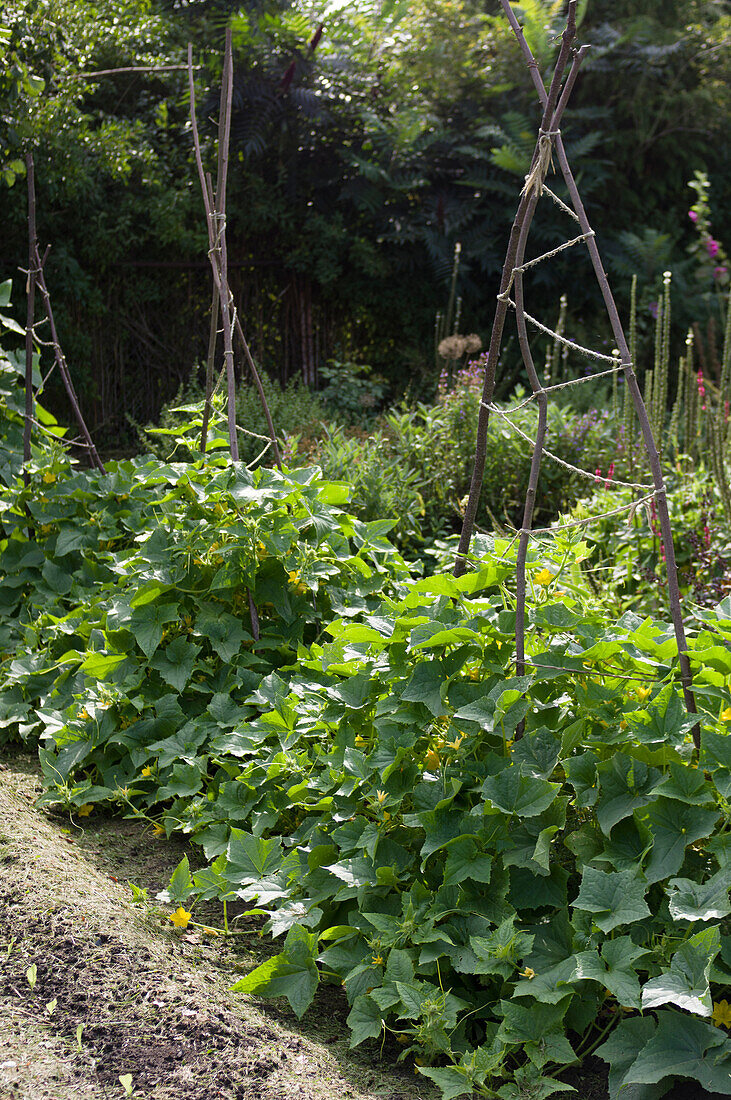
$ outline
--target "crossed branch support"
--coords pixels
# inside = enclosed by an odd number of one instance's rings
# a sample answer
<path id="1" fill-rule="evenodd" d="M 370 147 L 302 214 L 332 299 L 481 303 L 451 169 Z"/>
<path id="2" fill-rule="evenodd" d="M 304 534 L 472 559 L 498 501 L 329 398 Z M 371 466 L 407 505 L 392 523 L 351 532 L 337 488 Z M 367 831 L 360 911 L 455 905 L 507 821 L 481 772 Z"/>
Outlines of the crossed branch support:
<path id="1" fill-rule="evenodd" d="M 691 715 L 697 713 L 683 620 L 673 540 L 661 463 L 643 399 L 639 389 L 629 348 L 595 240 L 566 155 L 559 127 L 587 48 L 573 49 L 576 32 L 576 0 L 569 0 L 568 16 L 550 86 L 546 91 L 539 69 L 508 0 L 500 1 L 520 46 L 543 109 L 543 113 L 528 176 L 521 193 L 506 252 L 488 354 L 478 421 L 475 460 L 454 570 L 455 577 L 465 572 L 484 473 L 490 410 L 495 387 L 496 370 L 508 308 L 514 305 L 520 350 L 538 409 L 538 421 L 516 563 L 516 675 L 525 674 L 526 561 L 547 428 L 547 391 L 541 385 L 530 350 L 524 305 L 523 271 L 537 261 L 525 262 L 525 250 L 535 210 L 544 190 L 544 182 L 555 153 L 573 209 L 551 195 L 580 225 L 582 233 L 566 246 L 583 243 L 588 250 L 620 356 L 619 362 L 638 417 L 653 480 L 653 493 L 664 545 L 670 610 L 678 648 L 680 671 L 686 708 Z M 700 747 L 700 730 L 697 724 L 692 731 L 696 748 Z M 570 60 L 571 65 L 562 91 L 560 85 Z M 515 737 L 522 736 L 522 724 Z M 514 287 L 514 302 L 509 298 Z"/>
<path id="2" fill-rule="evenodd" d="M 250 351 L 229 285 L 226 230 L 226 195 L 233 87 L 233 69 L 231 31 L 227 29 L 219 121 L 217 182 L 214 190 L 210 174 L 204 171 L 197 122 L 192 56 L 192 45 L 188 44 L 188 71 L 191 127 L 197 168 L 202 192 L 208 233 L 209 253 L 213 278 L 212 312 L 206 378 L 206 395 L 201 443 L 201 451 L 205 452 L 211 407 L 213 366 L 217 329 L 217 314 L 220 309 L 223 330 L 224 356 L 228 396 L 227 407 L 229 443 L 232 460 L 239 461 L 239 455 L 235 413 L 235 389 L 233 333 L 237 335 L 258 394 L 267 423 L 271 444 L 277 465 L 282 468 L 281 456 L 272 419 L 259 374 Z"/>
<path id="3" fill-rule="evenodd" d="M 27 271 L 27 315 L 25 357 L 24 469 L 23 474 L 25 484 L 29 484 L 28 464 L 31 456 L 31 433 L 34 420 L 34 397 L 32 383 L 32 367 L 34 344 L 39 341 L 35 333 L 35 289 L 39 289 L 42 298 L 51 336 L 50 345 L 53 349 L 54 363 L 60 375 L 84 442 L 81 446 L 86 447 L 92 465 L 104 474 L 106 471 L 83 417 L 73 382 L 58 336 L 49 292 L 45 278 L 44 267 L 50 248 L 49 244 L 41 258 L 36 233 L 36 205 L 34 164 L 32 154 L 28 153 L 26 157 L 28 205 L 29 264 Z"/>

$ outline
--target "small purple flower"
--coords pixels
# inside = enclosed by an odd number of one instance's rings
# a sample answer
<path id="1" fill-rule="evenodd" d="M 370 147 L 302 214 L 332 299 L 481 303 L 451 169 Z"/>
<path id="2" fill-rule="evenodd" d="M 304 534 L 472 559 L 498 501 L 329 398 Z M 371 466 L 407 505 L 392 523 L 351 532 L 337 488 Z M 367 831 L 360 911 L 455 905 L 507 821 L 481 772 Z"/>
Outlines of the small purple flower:
<path id="1" fill-rule="evenodd" d="M 714 267 L 713 277 L 717 280 L 723 277 L 727 273 L 728 267 L 721 265 Z"/>
<path id="2" fill-rule="evenodd" d="M 651 302 L 648 307 L 651 314 L 654 319 L 657 319 L 659 307 L 657 302 Z"/>
<path id="3" fill-rule="evenodd" d="M 710 257 L 712 258 L 716 256 L 719 250 L 719 242 L 712 238 L 710 238 L 706 243 L 707 250 Z"/>
<path id="4" fill-rule="evenodd" d="M 697 223 L 698 219 L 698 213 L 692 209 L 688 211 L 688 216 L 693 223 Z"/>

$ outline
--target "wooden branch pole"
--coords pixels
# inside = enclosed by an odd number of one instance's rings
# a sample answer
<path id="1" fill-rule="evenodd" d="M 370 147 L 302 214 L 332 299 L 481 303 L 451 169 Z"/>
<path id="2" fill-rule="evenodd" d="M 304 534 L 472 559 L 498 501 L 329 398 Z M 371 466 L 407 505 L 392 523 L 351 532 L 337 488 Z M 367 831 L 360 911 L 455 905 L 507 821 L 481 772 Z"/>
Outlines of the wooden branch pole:
<path id="1" fill-rule="evenodd" d="M 219 293 L 218 286 L 214 280 L 212 296 L 208 350 L 206 365 L 205 395 L 200 447 L 201 453 L 205 453 L 207 446 L 207 438 L 212 402 L 214 366 L 218 331 L 219 307 Z"/>
<path id="2" fill-rule="evenodd" d="M 25 340 L 25 398 L 23 444 L 23 480 L 27 486 L 31 480 L 28 467 L 31 457 L 31 437 L 34 408 L 33 385 L 32 381 L 35 301 L 35 291 L 37 272 L 37 248 L 36 207 L 34 173 L 34 164 L 32 154 L 28 153 L 26 157 L 28 208 L 28 238 L 29 242 L 27 284 L 27 318 Z"/>
<path id="3" fill-rule="evenodd" d="M 239 461 L 239 453 L 236 420 L 236 390 L 234 364 L 232 315 L 234 308 L 228 281 L 226 220 L 226 194 L 230 133 L 233 76 L 231 31 L 227 28 L 219 116 L 218 145 L 218 167 L 216 188 L 214 197 L 216 229 L 214 245 L 219 274 L 220 288 L 220 305 L 223 331 L 224 355 L 227 383 L 227 408 L 229 439 L 232 461 Z"/>
<path id="4" fill-rule="evenodd" d="M 171 64 L 158 66 L 128 66 L 66 75 L 57 78 L 62 81 L 89 80 L 96 80 L 108 76 L 133 73 L 150 73 L 169 72 L 188 69 L 188 64 Z M 202 66 L 195 66 L 196 71 Z"/>
<path id="5" fill-rule="evenodd" d="M 99 456 L 92 438 L 83 417 L 68 366 L 58 338 L 50 297 L 46 282 L 43 264 L 36 244 L 35 254 L 38 286 L 42 296 L 51 334 L 51 339 L 55 360 L 77 422 L 93 465 L 102 473 L 107 472 Z"/>
<path id="6" fill-rule="evenodd" d="M 524 305 L 523 266 L 527 237 L 554 147 L 575 215 L 581 227 L 582 237 L 576 239 L 586 244 L 607 311 L 626 383 L 639 419 L 654 484 L 654 493 L 664 546 L 670 608 L 676 638 L 685 703 L 689 713 L 697 714 L 684 627 L 672 534 L 661 462 L 646 408 L 638 387 L 630 352 L 594 236 L 568 162 L 559 126 L 586 47 L 575 53 L 572 68 L 555 111 L 558 89 L 575 34 L 575 0 L 570 1 L 567 24 L 549 92 L 545 88 L 534 58 L 508 0 L 500 1 L 519 43 L 544 110 L 531 168 L 522 192 L 507 251 L 486 368 L 473 476 L 454 572 L 458 576 L 465 568 L 483 478 L 489 409 L 511 285 L 515 285 L 515 309 L 521 353 L 539 410 L 537 438 L 535 442 L 516 565 L 517 616 L 516 621 L 516 671 L 520 676 L 525 670 L 525 565 L 546 432 L 547 396 L 538 378 L 529 348 Z M 692 732 L 696 748 L 700 747 L 700 730 L 697 724 Z M 515 736 L 523 734 L 520 726 Z"/>
<path id="7" fill-rule="evenodd" d="M 240 342 L 265 415 L 273 450 L 278 467 L 282 468 L 281 456 L 271 415 L 258 371 L 255 364 L 237 311 L 231 308 L 231 298 L 227 282 L 224 293 L 218 250 L 219 234 L 219 216 L 221 212 L 217 210 L 218 195 L 222 167 L 219 147 L 219 182 L 215 195 L 206 182 L 206 174 L 203 167 L 200 142 L 197 125 L 192 58 L 192 45 L 188 44 L 188 71 L 191 127 L 197 168 L 205 209 L 209 243 L 209 253 L 214 285 L 218 292 L 222 318 L 225 314 L 224 301 L 228 303 L 232 311 L 228 313 L 229 319 L 233 316 L 233 326 Z M 231 405 L 229 401 L 229 434 L 231 438 Z M 226 347 L 226 324 L 224 318 L 224 350 Z M 231 95 L 233 82 L 231 77 L 227 96 Z M 221 100 L 223 109 L 224 89 L 222 84 Z M 230 42 L 227 36 L 227 47 L 230 51 Z M 230 136 L 230 117 L 227 131 Z M 225 241 L 225 225 L 222 234 Z M 235 415 L 234 411 L 234 438 L 235 434 Z M 224 79 L 227 66 L 224 64 Z"/>

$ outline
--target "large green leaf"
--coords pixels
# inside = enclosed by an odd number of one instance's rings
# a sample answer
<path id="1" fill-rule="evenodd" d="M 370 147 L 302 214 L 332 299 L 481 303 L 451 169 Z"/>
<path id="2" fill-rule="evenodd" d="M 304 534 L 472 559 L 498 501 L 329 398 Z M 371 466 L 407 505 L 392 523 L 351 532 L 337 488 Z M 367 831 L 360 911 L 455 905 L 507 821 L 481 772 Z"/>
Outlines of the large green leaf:
<path id="1" fill-rule="evenodd" d="M 645 1043 L 626 1072 L 624 1079 L 625 1084 L 652 1084 L 672 1076 L 693 1078 L 711 1092 L 731 1095 L 731 1043 L 726 1035 L 707 1021 L 671 1009 L 657 1013 L 657 1031 Z M 597 1052 L 602 1057 L 609 1044 Z"/>
<path id="2" fill-rule="evenodd" d="M 445 712 L 446 707 L 442 694 L 445 688 L 447 679 L 441 661 L 428 661 L 417 665 L 408 683 L 402 692 L 402 698 L 409 701 L 420 702 L 427 706 L 433 715 L 440 716 Z"/>
<path id="3" fill-rule="evenodd" d="M 660 793 L 663 797 L 694 805 L 704 805 L 713 801 L 713 792 L 702 770 L 671 762 L 669 772 L 661 786 Z"/>
<path id="4" fill-rule="evenodd" d="M 313 1000 L 319 981 L 319 974 L 315 961 L 295 962 L 288 961 L 284 953 L 266 961 L 231 987 L 233 991 L 268 997 L 286 997 L 297 1017 L 301 1018 Z"/>
<path id="5" fill-rule="evenodd" d="M 572 907 L 593 913 L 595 922 L 605 934 L 617 927 L 640 920 L 650 915 L 650 910 L 645 900 L 646 883 L 633 871 L 617 872 L 605 872 L 587 865 L 583 872 L 579 894 Z"/>
<path id="6" fill-rule="evenodd" d="M 602 830 L 608 835 L 617 822 L 631 815 L 635 809 L 646 806 L 657 794 L 657 790 L 662 778 L 661 772 L 642 763 L 622 753 L 616 753 L 607 761 L 602 762 L 597 765 L 601 791 L 596 806 L 596 816 Z"/>
<path id="7" fill-rule="evenodd" d="M 232 615 L 218 608 L 211 607 L 209 610 L 205 610 L 197 616 L 194 627 L 195 636 L 208 639 L 212 649 L 224 662 L 231 662 L 241 648 L 241 643 L 246 639 L 250 639 L 251 635 L 244 630 L 240 621 Z"/>
<path id="8" fill-rule="evenodd" d="M 356 997 L 346 1021 L 351 1031 L 350 1047 L 354 1047 L 368 1038 L 376 1038 L 380 1036 L 383 1025 L 383 1015 L 382 1011 L 373 999 L 366 994 Z"/>
<path id="9" fill-rule="evenodd" d="M 190 873 L 189 862 L 186 854 L 176 867 L 171 877 L 167 888 L 158 895 L 158 899 L 180 906 L 184 904 L 190 896 L 194 888 L 194 883 Z"/>
<path id="10" fill-rule="evenodd" d="M 568 1006 L 568 997 L 561 1003 L 552 1005 L 537 1003 L 526 1007 L 520 1002 L 500 1001 L 502 1017 L 497 1037 L 508 1045 L 520 1047 L 534 1065 L 540 1068 L 549 1062 L 564 1064 L 574 1061 L 575 1054 L 564 1032 L 562 1021 Z"/>
<path id="11" fill-rule="evenodd" d="M 526 868 L 542 876 L 548 876 L 550 872 L 550 853 L 551 843 L 558 830 L 558 825 L 551 825 L 539 831 L 532 830 L 529 826 L 524 825 L 514 830 L 510 830 L 510 838 L 502 854 L 504 865 Z"/>
<path id="12" fill-rule="evenodd" d="M 719 734 L 705 728 L 701 734 L 701 744 L 700 763 L 711 775 L 712 781 L 721 795 L 726 798 L 731 798 L 731 736 L 725 733 Z"/>
<path id="13" fill-rule="evenodd" d="M 644 1050 L 656 1031 L 656 1023 L 652 1016 L 636 1016 L 621 1020 L 606 1042 L 596 1050 L 595 1054 L 609 1064 L 609 1085 L 610 1097 L 614 1100 L 622 1096 L 631 1096 L 626 1086 L 629 1075 L 639 1054 Z M 650 1096 L 640 1093 L 640 1100 L 651 1100 L 662 1095 L 665 1090 L 661 1089 Z"/>
<path id="14" fill-rule="evenodd" d="M 145 656 L 151 658 L 162 639 L 163 631 L 166 624 L 177 620 L 179 614 L 178 605 L 170 603 L 160 605 L 149 603 L 135 609 L 130 620 L 130 628 Z"/>
<path id="15" fill-rule="evenodd" d="M 490 882 L 492 867 L 492 857 L 480 851 L 476 843 L 472 838 L 461 837 L 447 845 L 447 859 L 444 872 L 444 885 L 459 884 L 466 880 L 470 880 L 486 884 Z"/>
<path id="16" fill-rule="evenodd" d="M 643 820 L 653 835 L 654 841 L 645 873 L 648 883 L 659 881 L 675 873 L 681 868 L 687 846 L 710 834 L 719 816 L 718 812 L 694 805 L 680 803 L 676 800 L 661 797 L 643 813 Z"/>
<path id="17" fill-rule="evenodd" d="M 512 746 L 511 757 L 514 763 L 520 766 L 523 774 L 546 780 L 552 774 L 559 757 L 561 746 L 559 741 L 547 728 L 543 727 L 526 735 Z"/>
<path id="18" fill-rule="evenodd" d="M 672 878 L 668 884 L 669 912 L 674 920 L 703 921 L 715 919 L 719 920 L 731 913 L 729 902 L 729 892 L 731 885 L 727 873 L 719 872 L 702 884 L 683 878 Z"/>
<path id="19" fill-rule="evenodd" d="M 537 816 L 545 811 L 554 800 L 561 786 L 530 775 L 524 775 L 520 767 L 514 765 L 505 769 L 496 776 L 489 776 L 482 785 L 482 793 L 487 803 L 506 814 L 527 817 Z"/>
<path id="20" fill-rule="evenodd" d="M 226 878 L 231 882 L 240 884 L 253 882 L 270 877 L 280 870 L 282 863 L 281 841 L 277 838 L 265 839 L 232 827 L 227 852 Z"/>
<path id="21" fill-rule="evenodd" d="M 642 989 L 642 1004 L 643 1010 L 669 1004 L 701 1016 L 710 1016 L 713 1008 L 709 984 L 710 968 L 720 948 L 720 934 L 717 927 L 712 927 L 695 934 L 679 948 L 672 958 L 669 970 L 647 982 Z"/>
<path id="22" fill-rule="evenodd" d="M 152 667 L 157 669 L 165 681 L 179 692 L 183 691 L 191 676 L 200 647 L 191 642 L 188 638 L 182 636 L 175 639 L 168 645 L 163 653 L 157 652 L 150 663 Z"/>
<path id="23" fill-rule="evenodd" d="M 639 1010 L 641 1006 L 640 985 L 634 963 L 647 954 L 646 950 L 634 944 L 630 937 L 625 935 L 603 942 L 600 955 L 598 950 L 580 952 L 576 957 L 576 967 L 571 980 L 591 980 L 608 989 L 622 1007 Z"/>
<path id="24" fill-rule="evenodd" d="M 392 982 L 411 982 L 414 977 L 414 966 L 411 957 L 407 951 L 399 948 L 394 948 L 389 953 L 385 973 L 385 977 Z"/>
<path id="25" fill-rule="evenodd" d="M 645 709 L 628 713 L 627 720 L 634 738 L 641 743 L 651 745 L 672 745 L 678 747 L 682 745 L 686 735 L 698 721 L 696 715 L 689 716 L 677 690 L 672 684 L 666 684 Z"/>
<path id="26" fill-rule="evenodd" d="M 597 768 L 598 758 L 594 752 L 588 751 L 566 759 L 563 764 L 568 779 L 577 794 L 573 804 L 578 808 L 588 808 L 595 804 L 599 795 L 599 784 Z"/>
<path id="27" fill-rule="evenodd" d="M 428 1067 L 418 1067 L 419 1073 L 434 1081 L 442 1091 L 442 1100 L 453 1100 L 456 1096 L 473 1096 L 473 1086 L 470 1078 L 464 1070 L 456 1066 L 451 1066 L 442 1068 Z"/>

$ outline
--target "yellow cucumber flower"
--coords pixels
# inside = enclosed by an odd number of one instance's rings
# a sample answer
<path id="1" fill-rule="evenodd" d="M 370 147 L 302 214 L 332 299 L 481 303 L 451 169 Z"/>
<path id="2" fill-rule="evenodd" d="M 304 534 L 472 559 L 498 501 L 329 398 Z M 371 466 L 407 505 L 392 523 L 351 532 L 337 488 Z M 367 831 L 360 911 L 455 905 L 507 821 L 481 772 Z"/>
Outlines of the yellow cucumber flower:
<path id="1" fill-rule="evenodd" d="M 186 928 L 191 918 L 192 914 L 180 906 L 175 912 L 169 915 L 168 919 L 178 928 Z"/>
<path id="2" fill-rule="evenodd" d="M 438 768 L 440 765 L 440 758 L 438 754 L 434 749 L 430 749 L 426 754 L 424 760 L 425 766 L 432 769 Z"/>

